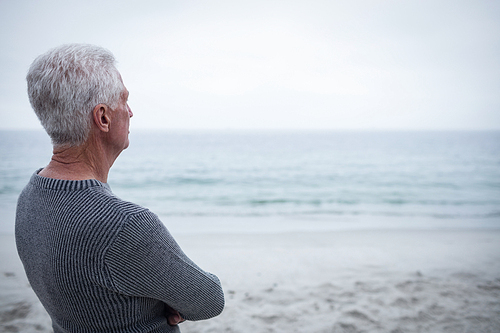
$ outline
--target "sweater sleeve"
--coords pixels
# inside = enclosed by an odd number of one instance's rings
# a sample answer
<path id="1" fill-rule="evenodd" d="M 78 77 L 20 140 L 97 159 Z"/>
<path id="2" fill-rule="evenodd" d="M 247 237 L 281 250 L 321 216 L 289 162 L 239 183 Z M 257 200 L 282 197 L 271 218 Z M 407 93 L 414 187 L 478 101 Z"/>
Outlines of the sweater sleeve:
<path id="1" fill-rule="evenodd" d="M 156 215 L 147 210 L 129 218 L 107 252 L 105 261 L 109 271 L 114 288 L 119 292 L 130 296 L 145 297 L 157 299 L 167 304 L 181 313 L 182 317 L 188 320 L 204 320 L 218 315 L 222 312 L 224 305 L 224 296 L 219 279 L 214 275 L 204 271 L 200 268 L 185 255 L 171 235 Z"/>

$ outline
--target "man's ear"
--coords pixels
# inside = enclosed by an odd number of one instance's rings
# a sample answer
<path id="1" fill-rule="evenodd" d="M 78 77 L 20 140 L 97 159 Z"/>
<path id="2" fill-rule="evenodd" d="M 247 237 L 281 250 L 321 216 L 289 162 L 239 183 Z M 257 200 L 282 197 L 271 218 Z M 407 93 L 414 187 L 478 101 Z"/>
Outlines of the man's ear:
<path id="1" fill-rule="evenodd" d="M 110 118 L 111 109 L 105 104 L 98 104 L 93 110 L 93 120 L 98 129 L 103 132 L 108 132 L 110 128 L 111 116 Z"/>

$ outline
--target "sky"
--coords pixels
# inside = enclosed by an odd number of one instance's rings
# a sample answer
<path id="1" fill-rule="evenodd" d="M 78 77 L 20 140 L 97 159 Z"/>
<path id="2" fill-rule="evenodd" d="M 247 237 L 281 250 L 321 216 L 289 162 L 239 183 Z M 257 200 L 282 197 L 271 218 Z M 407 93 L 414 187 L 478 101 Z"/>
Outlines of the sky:
<path id="1" fill-rule="evenodd" d="M 470 0 L 412 0 L 290 1 L 256 0 L 249 1 L 89 0 L 0 0 L 0 129 L 33 129 L 41 127 L 29 104 L 26 92 L 25 75 L 31 63 L 37 56 L 58 45 L 69 43 L 88 43 L 102 46 L 112 51 L 118 62 L 117 66 L 130 93 L 129 104 L 134 113 L 130 128 L 147 129 L 220 129 L 417 130 L 481 130 L 500 129 L 500 1 Z"/>

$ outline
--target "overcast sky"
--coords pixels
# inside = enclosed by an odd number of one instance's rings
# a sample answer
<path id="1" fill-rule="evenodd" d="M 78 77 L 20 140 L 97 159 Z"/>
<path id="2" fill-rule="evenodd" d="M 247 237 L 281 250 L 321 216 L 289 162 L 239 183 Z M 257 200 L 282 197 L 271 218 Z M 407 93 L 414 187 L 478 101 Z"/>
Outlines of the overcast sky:
<path id="1" fill-rule="evenodd" d="M 0 128 L 41 128 L 28 103 L 24 75 L 35 57 L 53 47 L 66 43 L 93 43 L 111 50 L 118 60 L 118 68 L 130 93 L 130 105 L 135 114 L 131 124 L 133 128 L 207 129 L 270 129 L 500 129 L 500 0 L 361 1 L 259 1 L 188 1 L 144 0 L 88 1 L 0 0 Z"/>

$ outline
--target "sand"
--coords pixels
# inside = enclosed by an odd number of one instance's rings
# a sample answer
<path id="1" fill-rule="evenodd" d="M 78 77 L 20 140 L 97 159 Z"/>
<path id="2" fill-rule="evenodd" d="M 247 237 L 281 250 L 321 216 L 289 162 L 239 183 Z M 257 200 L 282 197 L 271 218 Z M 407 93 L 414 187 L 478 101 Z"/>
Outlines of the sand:
<path id="1" fill-rule="evenodd" d="M 256 234 L 174 234 L 184 251 L 203 268 L 217 274 L 221 279 L 226 295 L 226 308 L 219 317 L 206 321 L 181 323 L 182 332 L 418 332 L 500 332 L 500 230 L 408 230 L 346 231 L 300 232 Z M 50 332 L 50 321 L 29 286 L 16 253 L 12 235 L 1 235 L 0 256 L 0 332 Z"/>
<path id="2" fill-rule="evenodd" d="M 14 236 L 10 234 L 0 234 L 0 332 L 51 332 L 51 322 L 48 316 L 30 287 L 21 263 L 17 255 L 15 244 Z"/>

